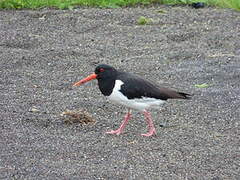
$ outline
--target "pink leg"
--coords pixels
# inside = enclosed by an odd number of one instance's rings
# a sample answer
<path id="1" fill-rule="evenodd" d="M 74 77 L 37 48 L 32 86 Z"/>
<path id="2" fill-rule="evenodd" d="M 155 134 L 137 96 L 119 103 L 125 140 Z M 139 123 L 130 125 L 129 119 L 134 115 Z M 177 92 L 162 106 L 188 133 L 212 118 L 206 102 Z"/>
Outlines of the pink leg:
<path id="1" fill-rule="evenodd" d="M 120 126 L 117 130 L 112 130 L 105 133 L 109 134 L 117 134 L 118 135 L 122 133 L 129 120 L 131 116 L 131 112 L 129 108 L 127 115 L 126 113 L 124 120 Z"/>
<path id="2" fill-rule="evenodd" d="M 156 135 L 156 131 L 152 120 L 151 116 L 149 112 L 145 110 L 144 113 L 144 115 L 146 119 L 146 121 L 148 125 L 149 132 L 145 134 L 140 134 L 143 136 L 149 136 Z"/>

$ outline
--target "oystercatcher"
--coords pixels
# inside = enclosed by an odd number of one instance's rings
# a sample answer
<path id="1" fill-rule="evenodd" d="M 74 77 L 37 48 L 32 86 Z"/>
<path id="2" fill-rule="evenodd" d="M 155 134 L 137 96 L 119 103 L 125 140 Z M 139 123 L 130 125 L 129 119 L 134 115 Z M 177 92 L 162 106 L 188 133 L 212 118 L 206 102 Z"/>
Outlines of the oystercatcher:
<path id="1" fill-rule="evenodd" d="M 74 86 L 79 86 L 84 83 L 91 80 L 96 79 L 98 80 L 98 85 L 100 90 L 103 95 L 108 97 L 110 101 L 123 105 L 128 107 L 128 111 L 125 117 L 123 122 L 117 130 L 112 130 L 105 133 L 112 134 L 116 134 L 118 135 L 122 133 L 131 116 L 131 109 L 143 112 L 146 121 L 148 125 L 148 133 L 142 134 L 144 136 L 151 136 L 157 133 L 156 132 L 150 113 L 147 111 L 152 108 L 159 109 L 159 106 L 166 102 L 167 99 L 190 99 L 191 95 L 186 93 L 180 92 L 165 88 L 156 86 L 152 83 L 137 76 L 129 73 L 116 70 L 114 67 L 104 64 L 100 64 L 95 68 L 95 72 L 87 77 L 74 84 Z"/>

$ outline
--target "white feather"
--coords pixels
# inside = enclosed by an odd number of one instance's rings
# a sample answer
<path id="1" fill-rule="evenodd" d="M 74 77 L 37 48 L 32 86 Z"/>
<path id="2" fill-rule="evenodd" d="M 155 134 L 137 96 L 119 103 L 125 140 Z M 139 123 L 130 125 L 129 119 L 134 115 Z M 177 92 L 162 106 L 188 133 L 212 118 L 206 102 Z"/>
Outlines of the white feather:
<path id="1" fill-rule="evenodd" d="M 125 106 L 139 111 L 143 111 L 147 109 L 154 108 L 158 109 L 160 105 L 161 105 L 166 102 L 166 101 L 158 99 L 152 98 L 144 97 L 140 99 L 140 98 L 133 99 L 129 99 L 120 92 L 121 87 L 124 83 L 120 80 L 116 80 L 115 85 L 112 92 L 110 96 L 108 96 L 109 100 L 111 101 Z"/>

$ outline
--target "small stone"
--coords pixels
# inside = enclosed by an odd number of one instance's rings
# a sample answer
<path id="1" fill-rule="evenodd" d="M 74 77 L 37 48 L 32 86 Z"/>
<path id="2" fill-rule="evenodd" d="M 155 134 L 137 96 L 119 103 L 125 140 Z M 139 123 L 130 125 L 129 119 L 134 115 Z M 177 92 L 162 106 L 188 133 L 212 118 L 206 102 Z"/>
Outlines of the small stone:
<path id="1" fill-rule="evenodd" d="M 201 2 L 195 2 L 197 3 L 192 3 L 192 7 L 196 9 L 200 8 L 204 8 L 205 7 L 205 3 Z"/>
<path id="2" fill-rule="evenodd" d="M 36 108 L 34 107 L 29 110 L 31 112 L 39 112 L 41 111 Z"/>

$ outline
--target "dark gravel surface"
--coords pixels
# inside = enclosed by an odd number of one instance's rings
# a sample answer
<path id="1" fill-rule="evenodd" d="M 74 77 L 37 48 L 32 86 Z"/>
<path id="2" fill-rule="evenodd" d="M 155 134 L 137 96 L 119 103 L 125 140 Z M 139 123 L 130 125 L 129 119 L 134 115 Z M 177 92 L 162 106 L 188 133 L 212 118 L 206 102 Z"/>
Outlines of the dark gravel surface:
<path id="1" fill-rule="evenodd" d="M 45 9 L 38 11 L 23 10 L 19 11 L 0 11 L 0 106 L 0 179 L 215 179 L 240 179 L 240 130 L 239 126 L 240 110 L 240 18 L 239 12 L 224 9 L 206 8 L 197 10 L 189 7 L 174 7 L 156 6 L 158 7 L 115 9 L 77 9 L 72 11 L 50 10 Z M 163 106 L 161 110 L 152 112 L 153 117 L 157 131 L 157 137 L 143 137 L 139 135 L 147 131 L 143 115 L 135 112 L 133 118 L 121 136 L 107 135 L 105 131 L 116 128 L 120 125 L 126 109 L 122 107 L 108 103 L 106 98 L 102 96 L 97 87 L 97 82 L 93 81 L 78 88 L 73 88 L 72 84 L 92 72 L 98 63 L 106 63 L 118 68 L 135 73 L 164 86 L 194 94 L 194 98 L 189 101 L 172 100 Z M 70 124 L 65 124 L 60 115 L 63 111 L 85 109 L 96 119 L 96 124 L 92 125 Z M 148 25 L 137 25 L 136 21 L 141 15 L 154 20 Z M 199 88 L 194 85 L 208 83 L 207 88 Z"/>

